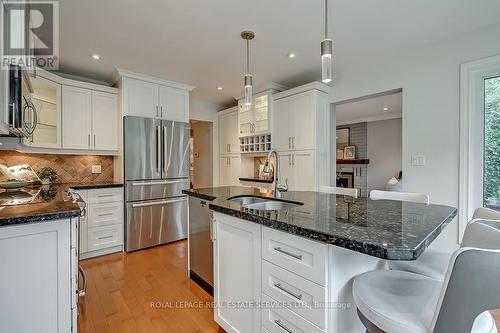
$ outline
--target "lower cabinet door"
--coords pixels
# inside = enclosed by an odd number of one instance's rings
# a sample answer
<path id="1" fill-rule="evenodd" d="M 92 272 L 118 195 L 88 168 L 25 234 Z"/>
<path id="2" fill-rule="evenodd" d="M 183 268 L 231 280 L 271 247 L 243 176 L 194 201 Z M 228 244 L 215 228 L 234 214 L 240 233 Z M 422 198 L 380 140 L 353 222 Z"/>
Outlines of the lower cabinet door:
<path id="1" fill-rule="evenodd" d="M 260 225 L 239 220 L 239 219 L 215 212 L 214 253 L 214 296 L 215 306 L 214 317 L 216 322 L 228 333 L 252 333 L 261 332 L 260 304 L 261 292 L 261 238 Z"/>
<path id="2" fill-rule="evenodd" d="M 123 243 L 123 228 L 122 224 L 116 224 L 114 225 L 109 225 L 91 228 L 88 229 L 88 233 L 87 248 L 88 252 L 120 245 Z"/>

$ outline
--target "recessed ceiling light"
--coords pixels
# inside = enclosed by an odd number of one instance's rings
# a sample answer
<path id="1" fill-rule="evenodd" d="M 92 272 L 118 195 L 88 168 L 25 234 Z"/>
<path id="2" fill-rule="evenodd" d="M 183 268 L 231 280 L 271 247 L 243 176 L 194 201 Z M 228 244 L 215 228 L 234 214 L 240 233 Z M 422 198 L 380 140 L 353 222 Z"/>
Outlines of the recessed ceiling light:
<path id="1" fill-rule="evenodd" d="M 100 56 L 97 54 L 93 54 L 92 57 L 94 60 L 100 60 Z"/>
<path id="2" fill-rule="evenodd" d="M 294 53 L 290 53 L 286 56 L 291 59 L 296 57 L 296 54 Z"/>
<path id="3" fill-rule="evenodd" d="M 383 109 L 384 111 L 388 111 L 390 109 L 388 107 L 384 107 Z"/>
<path id="4" fill-rule="evenodd" d="M 221 86 L 219 86 L 218 85 L 217 90 L 221 90 L 224 88 Z"/>

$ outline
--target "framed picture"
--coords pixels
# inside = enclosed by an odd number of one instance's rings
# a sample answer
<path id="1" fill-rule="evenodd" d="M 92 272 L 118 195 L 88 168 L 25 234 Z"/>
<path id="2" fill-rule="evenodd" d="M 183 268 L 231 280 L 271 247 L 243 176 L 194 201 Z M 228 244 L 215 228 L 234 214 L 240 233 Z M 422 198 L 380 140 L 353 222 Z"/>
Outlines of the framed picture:
<path id="1" fill-rule="evenodd" d="M 342 149 L 337 149 L 336 156 L 337 159 L 344 159 L 344 150 Z"/>
<path id="2" fill-rule="evenodd" d="M 348 160 L 352 160 L 355 159 L 356 154 L 355 153 L 356 147 L 354 146 L 346 146 L 344 149 L 344 159 Z"/>

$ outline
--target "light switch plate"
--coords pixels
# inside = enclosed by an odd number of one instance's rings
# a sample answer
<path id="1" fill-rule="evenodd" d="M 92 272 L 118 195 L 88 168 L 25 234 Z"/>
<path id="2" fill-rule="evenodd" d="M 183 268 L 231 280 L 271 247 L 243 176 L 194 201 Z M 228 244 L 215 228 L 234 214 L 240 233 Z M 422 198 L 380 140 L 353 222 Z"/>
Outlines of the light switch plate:
<path id="1" fill-rule="evenodd" d="M 92 173 L 95 174 L 100 174 L 101 172 L 101 165 L 92 165 Z"/>
<path id="2" fill-rule="evenodd" d="M 426 159 L 425 155 L 412 155 L 411 160 L 411 165 L 414 166 L 425 166 L 426 164 Z"/>

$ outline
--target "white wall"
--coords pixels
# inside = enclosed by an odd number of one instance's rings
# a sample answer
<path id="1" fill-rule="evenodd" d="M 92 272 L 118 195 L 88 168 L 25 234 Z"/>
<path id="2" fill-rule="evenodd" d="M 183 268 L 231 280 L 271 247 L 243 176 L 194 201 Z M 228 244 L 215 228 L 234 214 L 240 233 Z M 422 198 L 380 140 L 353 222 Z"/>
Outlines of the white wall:
<path id="1" fill-rule="evenodd" d="M 205 102 L 190 100 L 190 120 L 196 120 L 212 122 L 213 123 L 212 134 L 213 138 L 212 142 L 213 152 L 213 164 L 212 168 L 213 174 L 212 180 L 214 185 L 219 184 L 219 165 L 218 161 L 219 151 L 218 135 L 219 131 L 218 126 L 218 116 L 217 112 L 223 108 L 218 105 L 214 104 Z"/>
<path id="2" fill-rule="evenodd" d="M 459 64 L 473 60 L 500 54 L 500 25 L 496 25 L 413 50 L 409 50 L 385 59 L 368 58 L 364 61 L 353 63 L 337 63 L 334 87 L 332 89 L 333 103 L 358 97 L 399 88 L 403 88 L 403 163 L 404 189 L 409 191 L 430 193 L 431 203 L 437 203 L 458 206 L 459 134 Z M 439 241 L 447 244 L 456 243 L 458 236 L 457 222 L 445 229 Z M 410 166 L 411 154 L 421 154 L 426 156 L 426 166 Z"/>
<path id="3" fill-rule="evenodd" d="M 372 190 L 385 190 L 385 185 L 390 178 L 397 175 L 402 169 L 402 118 L 370 122 L 367 123 L 367 158 L 371 161 L 367 168 L 367 187 L 368 193 Z"/>

